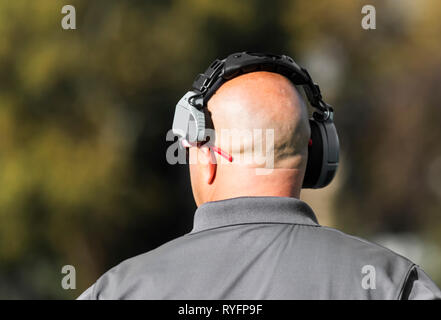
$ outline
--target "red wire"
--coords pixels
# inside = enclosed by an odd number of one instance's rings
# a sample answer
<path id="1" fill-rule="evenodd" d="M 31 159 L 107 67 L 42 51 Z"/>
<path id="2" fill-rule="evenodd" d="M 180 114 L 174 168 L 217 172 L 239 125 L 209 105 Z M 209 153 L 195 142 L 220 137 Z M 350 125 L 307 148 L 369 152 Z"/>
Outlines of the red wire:
<path id="1" fill-rule="evenodd" d="M 214 151 L 220 155 L 225 158 L 230 162 L 232 162 L 232 156 L 226 152 L 219 148 L 215 146 L 211 146 L 211 147 L 213 150 Z"/>

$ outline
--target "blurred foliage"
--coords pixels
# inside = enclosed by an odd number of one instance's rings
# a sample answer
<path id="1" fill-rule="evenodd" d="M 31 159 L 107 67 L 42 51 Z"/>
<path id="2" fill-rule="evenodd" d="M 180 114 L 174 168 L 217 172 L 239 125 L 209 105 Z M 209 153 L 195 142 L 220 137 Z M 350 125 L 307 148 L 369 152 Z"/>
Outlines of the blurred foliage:
<path id="1" fill-rule="evenodd" d="M 335 1 L 328 0 L 302 1 L 225 0 L 107 1 L 1 0 L 0 9 L 0 298 L 74 298 L 112 266 L 129 257 L 149 250 L 191 229 L 194 206 L 186 166 L 169 166 L 165 160 L 165 134 L 170 129 L 175 104 L 195 78 L 212 60 L 235 51 L 250 50 L 289 54 L 308 68 L 335 109 L 343 156 L 338 187 L 332 202 L 335 225 L 344 231 L 367 237 L 382 233 L 415 234 L 438 250 L 441 242 L 441 110 L 438 105 L 441 98 L 441 3 L 435 0 Z M 368 31 L 361 29 L 361 6 L 373 3 L 377 10 L 377 29 Z M 61 266 L 73 264 L 77 271 L 77 290 L 61 290 Z M 76 6 L 77 30 L 63 30 L 61 9 L 66 3 Z M 430 275 L 441 284 L 441 270 Z M 435 249 L 429 252 L 440 261 L 441 252 Z M 320 190 L 313 201 L 320 204 Z"/>

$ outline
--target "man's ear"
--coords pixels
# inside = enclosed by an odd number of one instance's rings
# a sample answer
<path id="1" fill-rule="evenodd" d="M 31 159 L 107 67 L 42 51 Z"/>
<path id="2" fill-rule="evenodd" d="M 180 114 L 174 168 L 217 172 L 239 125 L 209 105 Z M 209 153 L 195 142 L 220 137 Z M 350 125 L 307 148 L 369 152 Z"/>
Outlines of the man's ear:
<path id="1" fill-rule="evenodd" d="M 203 178 L 206 183 L 211 184 L 214 182 L 216 175 L 217 167 L 216 158 L 214 154 L 210 149 L 210 148 L 206 146 L 202 146 L 199 148 L 200 154 L 200 156 L 204 158 L 200 160 L 200 164 L 203 168 Z"/>

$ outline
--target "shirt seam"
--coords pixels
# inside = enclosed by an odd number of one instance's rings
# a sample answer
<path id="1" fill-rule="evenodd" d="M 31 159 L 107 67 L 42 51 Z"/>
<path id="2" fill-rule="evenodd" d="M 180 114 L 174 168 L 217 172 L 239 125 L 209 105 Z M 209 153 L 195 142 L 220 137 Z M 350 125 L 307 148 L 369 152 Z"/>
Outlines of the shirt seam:
<path id="1" fill-rule="evenodd" d="M 256 224 L 254 225 L 272 224 L 293 225 L 301 226 L 318 227 L 323 227 L 319 224 L 314 224 L 300 223 L 280 222 L 245 222 L 241 223 L 237 223 L 219 226 L 217 227 L 212 227 L 205 229 L 187 233 L 186 235 L 191 235 L 200 233 L 206 231 L 214 230 L 233 226 L 246 225 L 251 225 Z"/>
<path id="2" fill-rule="evenodd" d="M 404 291 L 405 286 L 413 269 L 416 265 L 417 264 L 412 263 L 406 273 L 400 285 L 400 289 L 396 298 L 396 300 L 401 300 L 402 296 L 402 295 Z"/>

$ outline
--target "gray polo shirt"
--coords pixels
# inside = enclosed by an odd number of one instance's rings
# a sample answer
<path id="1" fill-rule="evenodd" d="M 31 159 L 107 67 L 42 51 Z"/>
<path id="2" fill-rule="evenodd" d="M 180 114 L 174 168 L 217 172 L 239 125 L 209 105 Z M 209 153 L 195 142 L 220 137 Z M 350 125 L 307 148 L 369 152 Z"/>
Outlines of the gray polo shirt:
<path id="1" fill-rule="evenodd" d="M 416 265 L 407 259 L 383 247 L 327 227 L 320 226 L 311 208 L 299 199 L 278 197 L 243 197 L 206 203 L 200 206 L 195 213 L 193 231 L 148 252 L 127 260 L 102 275 L 79 299 L 430 299 L 441 298 L 441 292 L 428 276 Z"/>

